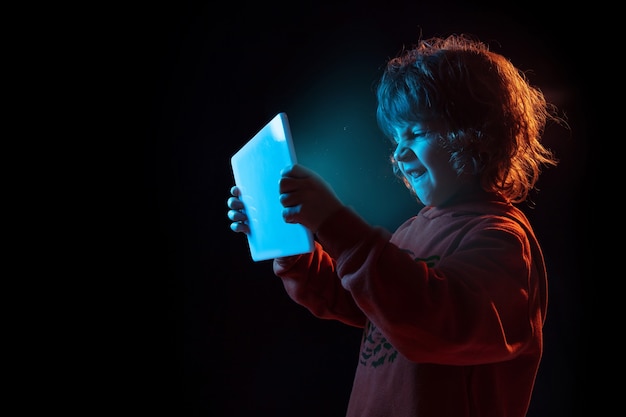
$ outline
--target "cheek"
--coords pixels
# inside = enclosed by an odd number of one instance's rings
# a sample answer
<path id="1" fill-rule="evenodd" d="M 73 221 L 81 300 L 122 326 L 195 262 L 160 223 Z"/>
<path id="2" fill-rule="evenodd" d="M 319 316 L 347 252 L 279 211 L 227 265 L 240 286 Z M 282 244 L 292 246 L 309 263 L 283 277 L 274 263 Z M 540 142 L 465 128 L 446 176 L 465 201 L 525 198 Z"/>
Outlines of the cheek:
<path id="1" fill-rule="evenodd" d="M 445 152 L 439 149 L 433 148 L 432 146 L 419 150 L 418 156 L 421 161 L 429 170 L 436 171 L 447 171 L 452 170 L 451 166 L 449 162 L 449 155 Z"/>

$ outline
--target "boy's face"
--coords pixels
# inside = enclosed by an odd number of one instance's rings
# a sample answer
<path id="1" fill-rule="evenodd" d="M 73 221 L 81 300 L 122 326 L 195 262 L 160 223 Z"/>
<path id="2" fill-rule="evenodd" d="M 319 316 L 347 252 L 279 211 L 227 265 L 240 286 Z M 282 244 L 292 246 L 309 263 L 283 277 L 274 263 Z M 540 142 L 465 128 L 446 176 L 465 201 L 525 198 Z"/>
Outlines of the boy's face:
<path id="1" fill-rule="evenodd" d="M 394 138 L 397 146 L 394 152 L 393 156 L 397 163 L 400 170 L 414 191 L 421 202 L 427 206 L 439 206 L 449 202 L 454 198 L 461 197 L 476 190 L 476 182 L 458 175 L 450 162 L 450 155 L 438 142 L 438 137 L 444 132 L 435 126 L 428 126 L 422 123 L 407 124 L 396 128 Z"/>

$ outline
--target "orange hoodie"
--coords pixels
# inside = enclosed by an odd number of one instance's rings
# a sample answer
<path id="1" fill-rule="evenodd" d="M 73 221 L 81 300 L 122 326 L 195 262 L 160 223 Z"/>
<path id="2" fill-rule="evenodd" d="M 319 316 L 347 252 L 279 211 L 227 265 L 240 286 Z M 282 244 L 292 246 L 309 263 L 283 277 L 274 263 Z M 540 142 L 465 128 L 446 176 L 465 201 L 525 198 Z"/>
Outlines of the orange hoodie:
<path id="1" fill-rule="evenodd" d="M 347 207 L 331 216 L 318 231 L 315 251 L 310 254 L 274 259 L 274 273 L 281 278 L 289 296 L 319 318 L 336 320 L 365 329 L 346 417 L 524 417 L 528 409 L 543 348 L 542 330 L 547 306 L 547 281 L 542 251 L 525 215 L 512 205 L 493 198 L 442 208 L 426 207 L 399 227 L 393 235 L 381 228 L 370 226 Z"/>

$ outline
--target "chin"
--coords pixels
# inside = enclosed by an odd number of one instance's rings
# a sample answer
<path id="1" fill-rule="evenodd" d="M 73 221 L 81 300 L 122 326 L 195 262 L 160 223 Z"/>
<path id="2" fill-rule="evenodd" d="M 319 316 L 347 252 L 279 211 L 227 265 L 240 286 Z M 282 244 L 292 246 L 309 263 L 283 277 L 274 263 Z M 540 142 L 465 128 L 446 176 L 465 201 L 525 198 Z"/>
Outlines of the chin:
<path id="1" fill-rule="evenodd" d="M 421 204 L 425 206 L 431 206 L 433 205 L 431 200 L 427 198 L 423 198 L 421 197 L 417 194 L 415 194 L 417 201 Z"/>

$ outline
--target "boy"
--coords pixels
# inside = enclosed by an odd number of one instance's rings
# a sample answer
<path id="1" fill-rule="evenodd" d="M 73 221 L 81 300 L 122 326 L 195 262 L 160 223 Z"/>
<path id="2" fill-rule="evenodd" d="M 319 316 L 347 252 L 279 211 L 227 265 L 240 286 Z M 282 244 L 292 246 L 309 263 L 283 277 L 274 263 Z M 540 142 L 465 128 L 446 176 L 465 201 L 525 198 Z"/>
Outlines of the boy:
<path id="1" fill-rule="evenodd" d="M 377 119 L 381 130 L 396 146 L 390 160 L 394 171 L 424 207 L 392 233 L 370 225 L 340 201 L 329 185 L 316 173 L 301 165 L 284 168 L 278 187 L 285 221 L 304 225 L 316 234 L 315 251 L 307 254 L 274 259 L 273 268 L 291 298 L 317 316 L 362 328 L 364 332 L 346 417 L 525 417 L 543 350 L 542 330 L 547 306 L 547 279 L 542 250 L 526 217 L 514 204 L 524 202 L 537 182 L 542 167 L 558 164 L 555 156 L 539 142 L 548 121 L 561 122 L 540 91 L 529 84 L 523 74 L 504 57 L 489 50 L 485 44 L 462 34 L 426 40 L 389 61 L 377 86 Z M 247 217 L 236 186 L 227 203 L 233 231 L 248 233 Z"/>

